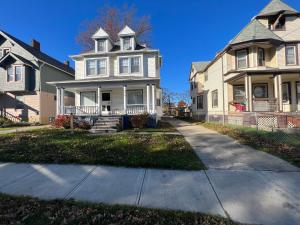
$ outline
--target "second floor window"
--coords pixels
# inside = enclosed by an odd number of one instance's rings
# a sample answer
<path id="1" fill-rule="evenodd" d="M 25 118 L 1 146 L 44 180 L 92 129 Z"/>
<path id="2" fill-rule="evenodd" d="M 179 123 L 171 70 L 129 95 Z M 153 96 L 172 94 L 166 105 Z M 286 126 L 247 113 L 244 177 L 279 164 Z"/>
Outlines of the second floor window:
<path id="1" fill-rule="evenodd" d="M 119 62 L 120 70 L 120 74 L 129 74 L 140 73 L 141 71 L 141 57 L 127 57 L 125 58 L 120 58 Z"/>
<path id="2" fill-rule="evenodd" d="M 260 48 L 258 48 L 258 66 L 265 66 L 265 53 L 264 49 Z"/>
<path id="3" fill-rule="evenodd" d="M 218 106 L 218 90 L 216 90 L 212 92 L 212 106 L 213 108 L 217 108 Z"/>
<path id="4" fill-rule="evenodd" d="M 102 52 L 106 51 L 106 41 L 104 40 L 99 40 L 97 41 L 98 47 L 98 52 Z"/>
<path id="5" fill-rule="evenodd" d="M 249 67 L 248 66 L 248 53 L 246 49 L 238 51 L 236 53 L 236 59 L 237 69 L 241 69 Z"/>
<path id="6" fill-rule="evenodd" d="M 286 46 L 286 65 L 296 65 L 297 63 L 297 47 L 294 45 L 288 45 L 290 46 Z"/>
<path id="7" fill-rule="evenodd" d="M 86 75 L 88 76 L 92 76 L 103 75 L 107 74 L 107 59 L 91 59 L 86 61 Z"/>
<path id="8" fill-rule="evenodd" d="M 12 65 L 7 68 L 7 81 L 10 82 L 17 81 L 21 81 L 22 79 L 22 74 L 23 66 L 14 66 Z"/>

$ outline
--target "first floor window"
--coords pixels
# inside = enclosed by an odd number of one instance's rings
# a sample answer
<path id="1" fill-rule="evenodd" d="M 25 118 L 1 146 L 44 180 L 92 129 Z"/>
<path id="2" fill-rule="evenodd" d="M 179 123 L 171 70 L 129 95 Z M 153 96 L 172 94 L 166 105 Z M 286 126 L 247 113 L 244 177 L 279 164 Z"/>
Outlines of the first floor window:
<path id="1" fill-rule="evenodd" d="M 233 86 L 233 97 L 234 101 L 238 101 L 241 102 L 245 100 L 245 89 L 244 85 L 239 85 L 241 86 Z"/>
<path id="2" fill-rule="evenodd" d="M 198 96 L 197 97 L 197 109 L 203 109 L 204 107 L 203 108 L 204 104 L 204 98 L 203 94 Z"/>
<path id="3" fill-rule="evenodd" d="M 296 57 L 297 52 L 296 49 L 297 49 L 295 45 L 289 45 L 291 46 L 286 46 L 286 64 L 289 65 L 296 65 L 297 63 L 297 57 L 296 59 L 297 55 Z"/>
<path id="4" fill-rule="evenodd" d="M 296 84 L 297 98 L 298 104 L 300 104 L 300 82 L 297 82 Z"/>
<path id="5" fill-rule="evenodd" d="M 128 90 L 127 93 L 127 104 L 130 105 L 142 105 L 143 103 L 143 91 L 141 90 Z"/>
<path id="6" fill-rule="evenodd" d="M 22 66 L 16 66 L 15 69 L 15 81 L 21 81 L 22 77 Z"/>
<path id="7" fill-rule="evenodd" d="M 282 86 L 282 98 L 284 102 L 289 102 L 291 98 L 290 87 L 290 83 L 283 83 Z"/>
<path id="8" fill-rule="evenodd" d="M 96 92 L 81 92 L 80 95 L 80 105 L 83 106 L 96 106 Z"/>
<path id="9" fill-rule="evenodd" d="M 218 107 L 218 90 L 216 90 L 212 92 L 212 107 L 214 108 Z"/>
<path id="10" fill-rule="evenodd" d="M 129 74 L 140 73 L 141 71 L 141 57 L 121 57 L 119 61 L 120 70 L 120 74 Z"/>
<path id="11" fill-rule="evenodd" d="M 107 74 L 107 59 L 105 58 L 101 58 L 103 59 L 91 59 L 86 61 L 86 75 L 88 76 L 92 76 L 103 75 Z"/>
<path id="12" fill-rule="evenodd" d="M 268 85 L 266 84 L 256 84 L 254 85 L 253 86 L 253 96 L 256 98 L 268 98 Z"/>
<path id="13" fill-rule="evenodd" d="M 241 69 L 249 67 L 248 66 L 248 53 L 246 49 L 242 50 L 236 52 L 236 57 L 237 69 Z"/>

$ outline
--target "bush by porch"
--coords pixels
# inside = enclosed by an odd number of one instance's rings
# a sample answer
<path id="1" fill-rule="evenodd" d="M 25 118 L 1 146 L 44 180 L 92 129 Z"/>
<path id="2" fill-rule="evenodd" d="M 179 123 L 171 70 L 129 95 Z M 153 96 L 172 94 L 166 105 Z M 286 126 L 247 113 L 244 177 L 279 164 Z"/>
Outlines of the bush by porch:
<path id="1" fill-rule="evenodd" d="M 36 131 L 5 135 L 0 136 L 1 145 L 0 148 L 0 161 L 11 162 L 44 163 L 67 163 L 90 164 L 96 164 L 131 167 L 163 168 L 172 169 L 200 170 L 205 168 L 192 149 L 182 136 L 150 133 L 144 135 L 132 133 L 127 133 L 105 136 L 94 136 L 85 131 L 76 130 L 72 136 L 70 130 L 58 129 L 46 129 Z"/>

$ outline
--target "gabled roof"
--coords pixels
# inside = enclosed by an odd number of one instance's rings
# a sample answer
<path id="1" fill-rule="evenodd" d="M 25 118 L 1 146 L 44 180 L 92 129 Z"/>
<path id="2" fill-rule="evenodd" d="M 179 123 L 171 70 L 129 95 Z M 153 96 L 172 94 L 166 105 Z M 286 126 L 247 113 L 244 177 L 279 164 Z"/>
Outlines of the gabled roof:
<path id="1" fill-rule="evenodd" d="M 192 64 L 198 73 L 199 72 L 203 72 L 209 64 L 211 62 L 209 61 L 202 61 L 200 62 L 193 62 Z"/>
<path id="2" fill-rule="evenodd" d="M 39 60 L 43 62 L 45 62 L 63 71 L 72 75 L 74 75 L 75 72 L 73 68 L 63 63 L 44 53 L 27 44 L 11 35 L 5 32 L 0 30 L 0 34 L 2 34 L 13 41 L 26 50 Z"/>
<path id="3" fill-rule="evenodd" d="M 234 38 L 230 43 L 231 45 L 246 42 L 260 40 L 266 40 L 271 39 L 277 41 L 283 41 L 281 38 L 271 31 L 256 19 L 254 19 Z"/>
<path id="4" fill-rule="evenodd" d="M 91 37 L 95 39 L 96 38 L 109 38 L 109 36 L 107 32 L 102 28 L 100 27 L 98 30 L 98 31 Z"/>
<path id="5" fill-rule="evenodd" d="M 264 16 L 273 15 L 277 14 L 281 12 L 294 13 L 298 13 L 297 10 L 296 10 L 285 3 L 283 1 L 279 0 L 273 0 L 256 16 Z"/>
<path id="6" fill-rule="evenodd" d="M 119 33 L 119 36 L 129 36 L 137 34 L 130 28 L 130 27 L 126 25 Z"/>
<path id="7" fill-rule="evenodd" d="M 7 60 L 9 60 L 11 58 L 17 61 L 21 61 L 22 62 L 26 65 L 33 67 L 36 66 L 33 63 L 26 59 L 14 53 L 10 52 L 7 54 L 2 58 L 1 58 L 0 62 L 0 66 L 3 66 Z"/>

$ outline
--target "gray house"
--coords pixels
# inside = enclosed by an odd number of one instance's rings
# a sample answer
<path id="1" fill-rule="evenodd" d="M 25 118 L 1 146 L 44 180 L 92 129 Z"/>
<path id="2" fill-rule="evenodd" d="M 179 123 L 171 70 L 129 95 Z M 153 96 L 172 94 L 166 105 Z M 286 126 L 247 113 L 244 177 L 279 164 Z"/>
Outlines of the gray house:
<path id="1" fill-rule="evenodd" d="M 41 51 L 39 42 L 35 40 L 29 45 L 21 41 L 9 34 L 3 31 L 0 31 L 0 115 L 15 121 L 22 120 L 31 122 L 48 123 L 50 117 L 54 117 L 56 114 L 56 88 L 46 83 L 48 82 L 62 80 L 74 80 L 74 70 L 70 67 L 68 62 L 62 63 L 42 52 Z M 72 94 L 65 93 L 65 101 L 69 104 L 74 104 L 74 98 Z"/>

